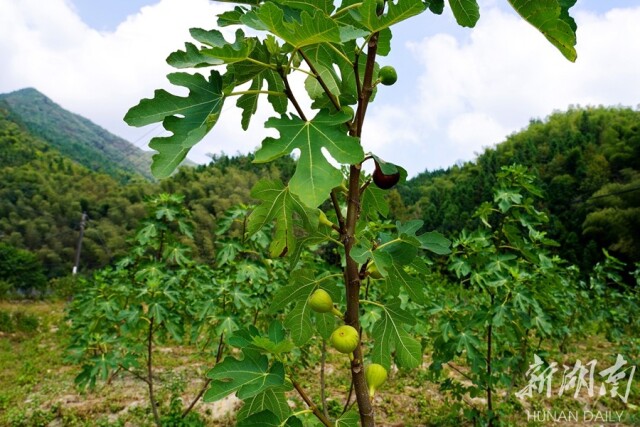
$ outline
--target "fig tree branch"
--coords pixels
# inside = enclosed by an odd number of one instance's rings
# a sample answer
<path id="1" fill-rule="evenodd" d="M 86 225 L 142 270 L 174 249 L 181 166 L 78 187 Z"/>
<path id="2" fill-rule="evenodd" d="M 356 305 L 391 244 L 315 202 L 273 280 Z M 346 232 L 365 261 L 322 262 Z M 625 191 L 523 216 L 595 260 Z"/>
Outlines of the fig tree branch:
<path id="1" fill-rule="evenodd" d="M 307 405 L 313 412 L 313 413 L 324 425 L 328 427 L 332 427 L 333 424 L 324 414 L 313 402 L 302 388 L 296 381 L 292 380 L 292 384 Z"/>

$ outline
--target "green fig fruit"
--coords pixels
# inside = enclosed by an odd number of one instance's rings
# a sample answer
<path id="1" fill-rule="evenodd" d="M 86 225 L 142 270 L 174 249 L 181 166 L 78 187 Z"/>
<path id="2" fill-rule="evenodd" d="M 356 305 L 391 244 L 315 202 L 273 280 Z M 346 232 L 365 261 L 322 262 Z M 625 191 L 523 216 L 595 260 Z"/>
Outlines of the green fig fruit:
<path id="1" fill-rule="evenodd" d="M 323 211 L 320 211 L 319 218 L 319 223 L 327 226 L 332 227 L 334 226 L 334 223 L 330 221 L 326 215 Z"/>
<path id="2" fill-rule="evenodd" d="M 334 307 L 333 302 L 331 297 L 324 289 L 318 289 L 313 292 L 309 298 L 309 305 L 312 310 L 319 313 L 326 313 L 331 312 L 338 317 L 342 317 L 342 313 Z"/>
<path id="3" fill-rule="evenodd" d="M 393 85 L 397 80 L 397 73 L 394 67 L 390 66 L 384 66 L 379 70 L 378 77 L 380 79 L 380 83 L 386 86 Z"/>
<path id="4" fill-rule="evenodd" d="M 368 385 L 370 398 L 374 396 L 376 390 L 386 381 L 387 377 L 387 370 L 381 365 L 376 363 L 368 365 L 365 369 L 365 377 Z"/>
<path id="5" fill-rule="evenodd" d="M 357 347 L 359 343 L 359 335 L 357 330 L 351 326 L 347 325 L 344 325 L 337 328 L 332 334 L 330 338 L 330 341 L 333 347 L 338 351 L 345 354 L 351 354 Z"/>
<path id="6" fill-rule="evenodd" d="M 369 263 L 366 270 L 369 276 L 373 279 L 382 279 L 383 277 L 379 270 L 374 262 L 370 262 L 372 263 Z"/>

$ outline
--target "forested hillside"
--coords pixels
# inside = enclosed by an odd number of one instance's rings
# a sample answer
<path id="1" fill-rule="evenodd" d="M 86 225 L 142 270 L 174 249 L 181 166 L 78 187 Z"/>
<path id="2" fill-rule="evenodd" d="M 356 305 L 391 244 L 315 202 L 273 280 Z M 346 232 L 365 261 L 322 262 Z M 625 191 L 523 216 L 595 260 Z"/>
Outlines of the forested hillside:
<path id="1" fill-rule="evenodd" d="M 511 136 L 496 148 L 488 149 L 473 162 L 443 170 L 422 173 L 388 194 L 392 219 L 420 218 L 425 221 L 425 229 L 435 229 L 452 236 L 465 227 L 472 229 L 478 224 L 472 214 L 481 203 L 492 198 L 491 189 L 501 166 L 516 163 L 524 164 L 539 177 L 544 193 L 544 202 L 539 207 L 550 214 L 549 235 L 561 243 L 561 257 L 587 269 L 601 259 L 603 247 L 627 261 L 640 260 L 640 140 L 640 112 L 623 108 L 588 108 L 553 114 L 545 121 L 533 120 L 527 129 Z M 80 268 L 85 271 L 107 265 L 121 254 L 129 237 L 144 214 L 143 203 L 146 197 L 161 192 L 183 193 L 199 230 L 193 242 L 194 255 L 205 262 L 213 258 L 215 251 L 215 222 L 225 210 L 234 205 L 251 203 L 250 190 L 260 177 L 287 179 L 293 172 L 293 160 L 285 157 L 267 167 L 252 164 L 252 156 L 215 156 L 209 165 L 182 169 L 169 179 L 154 183 L 132 175 L 114 163 L 104 163 L 118 177 L 128 176 L 129 182 L 124 185 L 111 175 L 92 171 L 61 153 L 48 142 L 35 135 L 7 109 L 0 109 L 0 242 L 36 253 L 48 277 L 67 275 L 72 268 L 82 211 L 87 211 L 89 219 L 86 230 Z"/>
<path id="2" fill-rule="evenodd" d="M 149 181 L 140 176 L 130 176 L 128 184 L 122 184 L 110 175 L 93 171 L 62 154 L 45 141 L 30 133 L 23 124 L 12 121 L 9 111 L 0 108 L 0 242 L 15 248 L 33 252 L 41 262 L 48 277 L 62 276 L 70 273 L 73 265 L 82 212 L 89 214 L 83 241 L 81 271 L 87 271 L 105 266 L 121 255 L 131 234 L 145 214 L 144 202 L 147 197 L 160 192 L 176 192 L 184 194 L 186 203 L 193 213 L 198 229 L 193 248 L 198 259 L 205 261 L 213 258 L 215 221 L 227 208 L 240 203 L 250 203 L 250 188 L 261 177 L 285 177 L 290 176 L 293 162 L 286 158 L 268 169 L 252 164 L 249 156 L 229 157 L 225 155 L 214 157 L 210 166 L 185 167 L 172 177 L 159 183 Z M 127 173 L 112 163 L 110 167 L 119 177 Z"/>
<path id="3" fill-rule="evenodd" d="M 27 88 L 10 93 L 0 95 L 0 107 L 6 110 L 12 120 L 22 124 L 32 135 L 42 138 L 66 156 L 94 171 L 106 173 L 121 182 L 127 182 L 134 176 L 140 174 L 150 179 L 151 152 L 142 150 L 125 140 L 112 134 L 83 117 L 65 110 L 34 88 Z"/>
<path id="4" fill-rule="evenodd" d="M 0 241 L 21 249 L 26 249 L 36 254 L 43 264 L 49 277 L 64 275 L 71 271 L 77 241 L 80 218 L 83 211 L 89 212 L 90 223 L 85 236 L 83 252 L 83 265 L 87 268 L 103 267 L 123 246 L 126 237 L 142 215 L 142 198 L 151 191 L 150 185 L 141 178 L 122 188 L 115 179 L 107 174 L 94 172 L 68 158 L 15 122 L 9 120 L 7 111 L 0 108 L 0 174 L 2 181 L 0 188 Z"/>
<path id="5" fill-rule="evenodd" d="M 588 269 L 603 257 L 601 248 L 606 248 L 626 261 L 640 261 L 640 175 L 640 111 L 627 108 L 599 108 L 575 108 L 565 112 L 556 112 L 544 120 L 532 120 L 527 129 L 512 135 L 505 142 L 483 152 L 475 161 L 463 165 L 421 174 L 399 188 L 406 207 L 405 216 L 419 218 L 425 221 L 425 229 L 436 229 L 446 234 L 452 234 L 465 227 L 473 229 L 479 221 L 472 215 L 480 203 L 491 198 L 491 189 L 496 181 L 496 174 L 502 166 L 517 163 L 527 166 L 539 179 L 544 192 L 543 208 L 550 213 L 549 236 L 561 243 L 561 257 Z"/>

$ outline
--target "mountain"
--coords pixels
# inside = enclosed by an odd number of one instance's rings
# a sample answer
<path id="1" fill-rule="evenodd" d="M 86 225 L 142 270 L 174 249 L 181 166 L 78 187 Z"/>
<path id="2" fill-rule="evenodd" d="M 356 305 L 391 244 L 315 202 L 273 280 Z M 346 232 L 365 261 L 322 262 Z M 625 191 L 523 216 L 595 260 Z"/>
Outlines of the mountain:
<path id="1" fill-rule="evenodd" d="M 0 95 L 0 107 L 8 112 L 8 119 L 21 124 L 33 135 L 47 142 L 62 154 L 94 171 L 103 172 L 115 178 L 120 182 L 127 182 L 135 173 L 152 180 L 150 169 L 152 153 L 142 150 L 125 140 L 110 133 L 82 116 L 69 112 L 35 89 L 27 88 Z"/>

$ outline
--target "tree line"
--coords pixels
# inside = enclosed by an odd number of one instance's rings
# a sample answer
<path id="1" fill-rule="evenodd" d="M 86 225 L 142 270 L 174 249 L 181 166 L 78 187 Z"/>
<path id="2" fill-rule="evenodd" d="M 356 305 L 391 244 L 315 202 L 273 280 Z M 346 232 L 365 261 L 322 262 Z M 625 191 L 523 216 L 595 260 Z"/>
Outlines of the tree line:
<path id="1" fill-rule="evenodd" d="M 640 112 L 630 108 L 610 107 L 576 108 L 555 113 L 544 120 L 533 119 L 526 129 L 508 137 L 506 141 L 486 150 L 473 161 L 446 169 L 422 173 L 386 194 L 392 217 L 401 220 L 422 219 L 426 230 L 436 230 L 450 237 L 464 228 L 476 228 L 480 220 L 472 215 L 481 203 L 491 200 L 497 174 L 501 167 L 515 163 L 523 165 L 538 179 L 544 195 L 540 208 L 549 215 L 548 236 L 560 243 L 562 258 L 587 270 L 603 258 L 603 247 L 627 263 L 640 261 L 640 242 L 634 237 L 640 234 Z M 266 168 L 252 164 L 253 155 L 215 155 L 208 165 L 182 168 L 170 178 L 155 183 L 137 176 L 123 184 L 110 175 L 89 170 L 66 157 L 12 119 L 7 111 L 0 109 L 0 242 L 20 259 L 26 251 L 34 255 L 48 279 L 69 275 L 73 264 L 82 212 L 87 212 L 89 219 L 83 241 L 81 271 L 88 272 L 107 265 L 124 254 L 127 241 L 143 217 L 145 199 L 163 192 L 183 194 L 198 230 L 192 244 L 195 258 L 204 262 L 215 258 L 216 222 L 227 209 L 235 205 L 252 203 L 249 190 L 261 178 L 288 180 L 294 169 L 294 160 L 285 156 Z"/>

